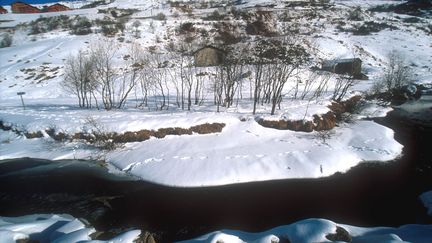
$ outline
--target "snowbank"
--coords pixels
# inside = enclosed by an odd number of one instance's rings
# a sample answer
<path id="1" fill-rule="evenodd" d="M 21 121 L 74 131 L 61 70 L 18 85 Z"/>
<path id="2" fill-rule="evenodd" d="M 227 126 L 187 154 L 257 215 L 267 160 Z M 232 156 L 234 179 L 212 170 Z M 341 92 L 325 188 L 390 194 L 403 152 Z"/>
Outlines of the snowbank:
<path id="1" fill-rule="evenodd" d="M 288 242 L 304 243 L 311 242 L 332 242 L 326 236 L 331 234 L 335 234 L 339 226 L 348 232 L 352 240 L 351 242 L 366 242 L 371 243 L 378 242 L 382 243 L 409 242 L 432 242 L 432 225 L 405 225 L 398 228 L 382 227 L 368 228 L 358 227 L 347 225 L 343 225 L 324 219 L 307 219 L 289 225 L 277 227 L 264 232 L 256 233 L 250 233 L 232 230 L 223 230 L 210 233 L 192 240 L 182 241 L 183 243 L 218 242 L 232 243 L 255 242 L 285 242 L 289 240 Z M 335 240 L 341 242 L 340 238 Z"/>
<path id="2" fill-rule="evenodd" d="M 393 131 L 385 127 L 370 121 L 359 121 L 353 124 L 346 124 L 327 134 L 323 134 L 318 132 L 308 133 L 276 130 L 262 127 L 252 120 L 241 122 L 237 120 L 231 120 L 220 134 L 197 135 L 187 136 L 170 136 L 164 139 L 152 139 L 139 143 L 128 143 L 122 148 L 107 154 L 106 160 L 122 170 L 131 174 L 152 182 L 165 185 L 186 187 L 223 185 L 227 184 L 290 178 L 312 178 L 328 176 L 338 172 L 344 172 L 363 161 L 386 161 L 394 159 L 401 154 L 402 146 L 393 139 Z M 330 137 L 324 140 L 323 135 Z"/>
<path id="3" fill-rule="evenodd" d="M 7 243 L 28 239 L 35 240 L 39 242 L 71 243 L 78 242 L 84 243 L 87 242 L 93 242 L 90 236 L 91 234 L 96 232 L 94 228 L 90 228 L 81 221 L 69 215 L 60 215 L 37 214 L 19 217 L 0 217 L 0 243 Z M 139 237 L 142 232 L 139 230 L 132 230 L 106 241 L 96 241 L 101 243 L 105 242 L 114 243 L 131 243 Z"/>
<path id="4" fill-rule="evenodd" d="M 429 192 L 424 192 L 424 193 L 420 195 L 420 199 L 425 207 L 428 209 L 428 213 L 431 217 L 432 215 L 432 191 L 427 191 Z"/>

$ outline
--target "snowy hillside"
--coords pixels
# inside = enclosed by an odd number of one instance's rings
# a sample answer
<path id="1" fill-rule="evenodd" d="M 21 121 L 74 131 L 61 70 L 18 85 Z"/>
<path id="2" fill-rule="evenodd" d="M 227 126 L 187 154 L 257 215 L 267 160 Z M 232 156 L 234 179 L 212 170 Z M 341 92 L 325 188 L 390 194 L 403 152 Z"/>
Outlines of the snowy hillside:
<path id="1" fill-rule="evenodd" d="M 345 171 L 363 161 L 389 161 L 401 155 L 402 147 L 393 137 L 393 131 L 371 121 L 358 120 L 363 117 L 383 116 L 390 108 L 366 102 L 353 116 L 355 121 L 339 120 L 333 130 L 305 132 L 273 129 L 261 126 L 257 121 L 294 121 L 300 124 L 315 123 L 330 111 L 331 98 L 340 97 L 339 102 L 357 95 L 365 95 L 382 75 L 388 63 L 387 56 L 395 48 L 414 73 L 410 80 L 418 83 L 431 82 L 432 47 L 430 41 L 432 19 L 425 17 L 414 17 L 387 11 L 370 11 L 383 4 L 399 4 L 401 1 L 332 1 L 328 4 L 311 5 L 301 1 L 272 1 L 256 0 L 234 1 L 160 1 L 116 0 L 110 3 L 80 9 L 87 2 L 63 3 L 75 9 L 71 11 L 39 14 L 0 14 L 0 36 L 12 42 L 0 49 L 0 139 L 0 159 L 27 157 L 51 159 L 95 159 L 107 161 L 113 170 L 119 170 L 148 181 L 171 186 L 205 186 L 289 178 L 322 177 Z M 276 98 L 265 100 L 266 88 L 271 89 L 271 85 L 262 87 L 255 114 L 253 110 L 256 71 L 250 63 L 252 50 L 263 39 L 280 39 L 308 53 L 307 62 L 297 67 L 285 81 L 280 92 L 272 91 Z M 65 81 L 70 73 L 67 62 L 80 55 L 87 59 L 105 47 L 109 49 L 110 58 L 113 87 L 111 107 L 107 108 L 106 91 L 99 81 L 83 92 L 83 105 L 79 108 L 77 95 Z M 233 87 L 222 81 L 229 79 L 227 68 L 209 67 L 194 67 L 190 54 L 207 45 L 214 45 L 245 57 L 245 62 L 238 66 L 231 66 Z M 337 75 L 313 71 L 312 67 L 319 67 L 324 59 L 361 58 L 363 66 L 361 73 L 368 76 L 369 80 L 353 80 L 344 94 L 340 94 L 340 79 Z M 213 123 L 225 124 L 221 132 L 185 132 L 192 127 Z M 109 136 L 104 142 L 113 143 L 114 134 L 122 137 L 124 142 L 114 144 L 107 150 L 98 146 L 96 132 Z M 158 137 L 157 130 L 185 131 L 180 137 L 174 133 Z M 126 135 L 135 136 L 140 133 L 154 134 L 139 140 L 125 140 Z M 24 92 L 25 111 L 17 92 Z M 92 75 L 91 80 L 103 80 L 103 74 Z"/>

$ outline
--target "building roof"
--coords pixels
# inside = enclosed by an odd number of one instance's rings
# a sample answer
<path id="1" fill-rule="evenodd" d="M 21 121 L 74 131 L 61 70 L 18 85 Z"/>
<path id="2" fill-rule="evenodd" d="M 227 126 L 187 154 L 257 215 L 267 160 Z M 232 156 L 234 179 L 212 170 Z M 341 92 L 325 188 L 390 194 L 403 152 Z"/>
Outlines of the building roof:
<path id="1" fill-rule="evenodd" d="M 341 59 L 327 60 L 323 61 L 322 65 L 325 66 L 333 66 L 337 64 L 348 63 L 350 63 L 358 61 L 362 62 L 360 58 L 344 58 L 346 59 Z"/>
<path id="2" fill-rule="evenodd" d="M 200 51 L 204 49 L 210 48 L 218 51 L 224 53 L 228 53 L 224 50 L 210 45 L 206 45 L 208 46 L 205 46 L 194 51 L 193 54 L 195 54 Z"/>
<path id="3" fill-rule="evenodd" d="M 40 11 L 40 9 L 30 4 L 29 4 L 22 2 L 18 1 L 13 3 L 12 2 L 11 7 L 13 7 L 13 5 L 20 4 L 20 5 L 24 5 L 33 9 L 36 9 Z"/>

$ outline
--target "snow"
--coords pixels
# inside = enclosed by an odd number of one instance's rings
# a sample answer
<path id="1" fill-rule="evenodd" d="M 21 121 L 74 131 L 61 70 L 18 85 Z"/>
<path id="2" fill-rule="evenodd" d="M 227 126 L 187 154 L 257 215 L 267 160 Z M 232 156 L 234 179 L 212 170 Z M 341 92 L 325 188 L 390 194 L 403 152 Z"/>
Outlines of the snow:
<path id="1" fill-rule="evenodd" d="M 270 106 L 258 106 L 257 115 L 251 115 L 251 102 L 245 99 L 235 106 L 216 114 L 211 95 L 207 95 L 203 106 L 192 106 L 192 111 L 183 111 L 174 107 L 172 96 L 170 110 L 157 112 L 152 105 L 145 109 L 137 109 L 134 97 L 129 100 L 125 110 L 77 109 L 76 100 L 61 87 L 64 60 L 81 49 L 87 51 L 100 38 L 100 34 L 75 36 L 63 30 L 29 36 L 27 30 L 20 28 L 13 30 L 17 25 L 35 20 L 41 16 L 78 15 L 93 19 L 105 17 L 97 10 L 115 7 L 141 10 L 132 15 L 124 34 L 125 42 L 119 44 L 120 50 L 115 60 L 120 60 L 134 41 L 144 48 L 154 46 L 161 52 L 171 39 L 176 41 L 175 30 L 181 22 L 192 21 L 198 26 L 200 21 L 181 13 L 179 17 L 171 16 L 179 9 L 173 9 L 163 1 L 117 0 L 112 3 L 96 8 L 53 13 L 33 14 L 0 14 L 0 34 L 7 32 L 13 36 L 13 46 L 0 49 L 0 121 L 20 132 L 0 131 L 0 159 L 28 157 L 55 160 L 72 159 L 105 160 L 112 172 L 121 172 L 152 182 L 169 186 L 189 187 L 212 186 L 259 181 L 295 178 L 318 178 L 346 171 L 360 163 L 370 161 L 381 162 L 390 161 L 401 155 L 403 146 L 396 141 L 392 130 L 374 122 L 360 119 L 385 116 L 392 108 L 382 106 L 376 102 L 367 102 L 353 123 L 341 123 L 331 131 L 306 133 L 271 129 L 260 126 L 255 120 L 262 118 L 269 120 L 313 120 L 313 114 L 327 114 L 335 78 L 329 80 L 328 89 L 321 98 L 311 101 L 292 98 L 293 82 L 289 82 L 284 92 L 284 101 L 275 115 L 269 115 Z M 397 27 L 393 30 L 384 30 L 363 37 L 337 31 L 335 22 L 345 18 L 349 10 L 354 6 L 369 7 L 381 4 L 400 3 L 399 1 L 357 0 L 336 0 L 334 8 L 320 10 L 324 18 L 310 19 L 301 12 L 304 8 L 297 8 L 291 13 L 304 33 L 316 26 L 308 41 L 316 49 L 315 60 L 360 57 L 369 80 L 357 82 L 348 92 L 348 97 L 367 92 L 383 70 L 389 52 L 396 48 L 405 58 L 415 73 L 415 82 L 426 83 L 431 81 L 432 48 L 429 35 L 420 28 L 432 24 L 432 19 L 422 18 L 423 23 L 413 24 L 402 23 L 406 16 L 389 13 L 366 13 L 366 21 L 385 21 Z M 293 242 L 328 242 L 325 235 L 336 232 L 336 226 L 345 228 L 353 238 L 353 242 L 432 242 L 432 225 L 407 225 L 396 228 L 381 227 L 367 228 L 340 224 L 324 219 L 308 219 L 259 233 L 252 233 L 230 230 L 217 231 L 186 242 L 274 242 L 285 238 Z M 37 236 L 39 241 L 62 242 L 133 242 L 140 234 L 139 230 L 128 231 L 108 241 L 91 240 L 90 236 L 95 230 L 80 220 L 67 215 L 31 215 L 13 218 L 0 216 L 0 243 Z M 88 123 L 90 118 L 96 121 L 104 131 L 122 133 L 129 131 L 150 130 L 174 127 L 188 128 L 195 125 L 218 122 L 226 124 L 221 133 L 174 136 L 170 135 L 162 139 L 152 138 L 143 142 L 127 143 L 111 151 L 102 151 L 80 140 L 56 142 L 44 132 L 51 128 L 70 135 L 91 130 Z M 409 102 L 397 108 L 416 118 L 415 112 L 430 109 L 431 99 L 427 95 L 418 102 Z M 284 2 L 276 0 L 245 0 L 235 8 L 249 8 L 259 5 L 275 4 L 275 11 L 282 11 Z M 42 82 L 30 77 L 25 69 L 34 69 L 36 73 L 47 73 L 54 78 Z M 136 20 L 142 21 L 140 38 L 136 40 L 130 24 Z M 421 194 L 421 199 L 431 215 L 432 192 Z M 21 133 L 42 131 L 43 138 L 28 139 Z M 158 13 L 163 13 L 169 18 L 165 21 L 158 21 L 148 18 Z M 215 9 L 194 9 L 193 13 L 197 18 Z M 25 111 L 21 106 L 21 101 L 16 92 L 24 92 Z M 310 71 L 303 68 L 299 79 L 307 79 Z M 423 124 L 430 124 L 431 117 L 421 117 Z M 74 2 L 72 7 L 80 7 L 85 2 Z M 209 31 L 212 25 L 204 26 Z M 244 91 L 244 98 L 250 93 Z"/>
<path id="2" fill-rule="evenodd" d="M 370 121 L 359 121 L 354 124 L 348 124 L 335 130 L 335 134 L 329 139 L 324 142 L 319 137 L 318 132 L 308 133 L 276 130 L 262 127 L 252 120 L 245 122 L 232 120 L 224 129 L 221 134 L 200 135 L 183 137 L 171 136 L 165 139 L 152 139 L 139 143 L 128 143 L 122 148 L 107 154 L 106 160 L 124 171 L 156 183 L 173 186 L 209 186 L 277 179 L 296 178 L 312 178 L 332 175 L 337 172 L 344 172 L 362 161 L 385 161 L 393 159 L 401 153 L 402 146 L 393 140 L 393 131 L 387 128 Z"/>
<path id="3" fill-rule="evenodd" d="M 336 223 L 329 220 L 311 218 L 292 223 L 292 224 L 281 226 L 265 231 L 257 233 L 252 233 L 235 230 L 222 230 L 213 232 L 190 240 L 182 241 L 182 243 L 217 242 L 233 243 L 254 242 L 278 242 L 284 239 L 289 241 L 298 243 L 317 242 L 330 242 L 325 236 L 336 233 L 336 227 L 344 228 L 352 238 L 352 242 L 393 242 L 430 242 L 432 239 L 432 225 L 404 225 L 397 228 L 385 227 L 360 227 Z M 35 214 L 17 217 L 0 217 L 0 243 L 6 243 L 28 239 L 44 242 L 91 243 L 131 243 L 138 239 L 141 233 L 141 230 L 129 230 L 109 240 L 92 240 L 90 236 L 96 230 L 80 220 L 65 214 L 60 215 L 50 214 Z"/>
<path id="4" fill-rule="evenodd" d="M 182 243 L 202 243 L 206 242 L 210 243 L 221 242 L 232 243 L 255 242 L 280 242 L 284 240 L 289 240 L 289 242 L 303 243 L 314 242 L 332 242 L 326 238 L 326 235 L 336 233 L 336 227 L 341 227 L 347 231 L 352 238 L 352 242 L 359 242 L 370 243 L 379 242 L 384 243 L 407 242 L 430 242 L 432 239 L 432 225 L 405 225 L 397 228 L 383 227 L 373 227 L 369 228 L 338 224 L 329 220 L 321 219 L 308 219 L 296 222 L 289 225 L 281 226 L 263 232 L 255 233 L 251 233 L 233 230 L 224 230 L 213 232 L 191 240 L 182 241 Z"/>
<path id="5" fill-rule="evenodd" d="M 428 209 L 428 214 L 432 216 L 432 191 L 427 191 L 429 192 L 424 192 L 424 193 L 420 195 L 420 199 L 425 207 Z"/>
<path id="6" fill-rule="evenodd" d="M 313 178 L 327 176 L 348 170 L 359 163 L 367 161 L 390 161 L 401 155 L 402 147 L 394 138 L 391 130 L 371 121 L 363 121 L 359 119 L 385 116 L 392 108 L 382 106 L 376 102 L 367 102 L 360 114 L 355 115 L 356 122 L 352 124 L 341 124 L 328 134 L 315 132 L 309 133 L 276 130 L 262 127 L 255 120 L 262 118 L 268 120 L 299 120 L 312 121 L 314 114 L 327 114 L 335 78 L 329 79 L 328 90 L 319 99 L 307 100 L 294 99 L 291 91 L 296 84 L 289 81 L 284 92 L 284 102 L 272 117 L 269 105 L 259 105 L 255 116 L 251 115 L 251 101 L 244 98 L 239 104 L 228 109 L 222 108 L 220 113 L 215 112 L 216 108 L 212 103 L 212 94 L 207 94 L 203 106 L 192 106 L 192 111 L 182 111 L 174 106 L 174 89 L 170 90 L 171 107 L 166 111 L 155 111 L 153 103 L 146 109 L 137 109 L 135 97 L 130 97 L 126 109 L 107 111 L 92 109 L 78 109 L 74 98 L 61 87 L 64 60 L 81 49 L 87 51 L 99 39 L 101 34 L 78 36 L 71 35 L 68 31 L 58 30 L 29 37 L 26 30 L 20 29 L 13 32 L 14 41 L 11 47 L 0 49 L 0 120 L 21 132 L 43 132 L 44 138 L 27 139 L 10 131 L 0 131 L 0 159 L 30 157 L 55 160 L 66 159 L 105 159 L 111 167 L 155 183 L 173 186 L 208 186 L 255 181 L 292 178 Z M 363 61 L 363 67 L 370 80 L 357 82 L 348 92 L 347 97 L 363 93 L 369 90 L 386 64 L 386 56 L 393 48 L 400 50 L 416 73 L 415 82 L 428 83 L 432 78 L 430 68 L 432 48 L 429 37 L 420 27 L 432 23 L 428 18 L 418 25 L 402 23 L 405 16 L 388 13 L 366 13 L 365 18 L 369 21 L 388 21 L 399 28 L 392 30 L 385 30 L 365 36 L 355 36 L 350 33 L 337 31 L 334 22 L 344 18 L 353 6 L 369 7 L 380 4 L 399 3 L 396 1 L 335 1 L 335 7 L 321 10 L 322 17 L 311 20 L 302 15 L 309 7 L 299 8 L 291 13 L 304 32 L 315 26 L 317 31 L 308 40 L 316 50 L 314 58 L 318 60 L 360 57 Z M 176 41 L 175 30 L 181 22 L 191 21 L 200 26 L 199 19 L 192 19 L 184 13 L 177 17 L 172 16 L 177 10 L 162 1 L 117 0 L 110 4 L 91 9 L 84 9 L 55 13 L 31 14 L 0 14 L 0 28 L 7 28 L 34 20 L 40 16 L 79 15 L 93 19 L 105 16 L 97 10 L 114 7 L 123 8 L 135 8 L 141 11 L 132 15 L 124 34 L 125 42 L 119 43 L 119 52 L 115 59 L 120 61 L 133 42 L 137 42 L 144 48 L 156 45 L 161 52 L 171 39 Z M 217 122 L 227 124 L 220 134 L 169 136 L 162 139 L 152 138 L 144 142 L 128 143 L 112 151 L 101 151 L 81 141 L 56 142 L 44 132 L 51 128 L 70 135 L 91 130 L 88 119 L 93 119 L 107 132 L 123 133 L 128 131 L 151 130 L 174 127 L 189 128 L 195 125 Z M 249 8 L 257 5 L 276 4 L 275 11 L 282 11 L 283 1 L 250 0 L 244 1 L 235 8 Z M 41 82 L 30 77 L 25 69 L 34 69 L 37 74 L 45 72 L 54 78 Z M 131 25 L 134 20 L 141 20 L 141 38 L 135 40 Z M 167 16 L 167 21 L 157 21 L 147 17 L 162 12 Z M 193 9 L 196 18 L 215 9 Z M 27 92 L 23 97 L 26 107 L 24 111 L 17 92 Z M 307 79 L 310 75 L 310 70 L 302 69 L 300 79 Z M 245 86 L 243 97 L 249 97 L 249 87 Z M 407 105 L 396 108 L 413 110 Z M 429 109 L 429 103 L 425 101 L 424 109 Z M 77 8 L 83 3 L 73 3 Z M 211 26 L 201 26 L 209 31 Z M 158 36 L 162 43 L 156 42 Z"/>
<path id="7" fill-rule="evenodd" d="M 88 242 L 113 243 L 133 243 L 140 236 L 141 232 L 140 230 L 131 230 L 109 240 L 103 241 L 92 241 L 90 235 L 97 231 L 93 228 L 89 227 L 81 221 L 69 215 L 36 214 L 17 217 L 0 217 L 0 243 L 7 243 L 14 242 L 21 239 L 22 240 L 29 239 L 41 242 L 66 243 L 72 243 L 79 242 L 84 243 Z"/>

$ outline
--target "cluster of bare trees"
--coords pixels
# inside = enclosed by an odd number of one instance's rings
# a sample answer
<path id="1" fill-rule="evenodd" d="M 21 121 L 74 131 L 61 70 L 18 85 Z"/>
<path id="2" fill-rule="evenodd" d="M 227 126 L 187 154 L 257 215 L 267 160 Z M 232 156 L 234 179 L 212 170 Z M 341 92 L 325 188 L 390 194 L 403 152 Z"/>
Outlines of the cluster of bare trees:
<path id="1" fill-rule="evenodd" d="M 254 86 L 253 99 L 254 103 L 253 108 L 253 114 L 255 114 L 257 105 L 258 103 L 265 104 L 263 103 L 271 104 L 271 114 L 274 114 L 277 106 L 280 106 L 283 97 L 282 92 L 289 79 L 293 77 L 296 71 L 308 61 L 308 54 L 303 46 L 288 40 L 261 40 L 256 46 L 253 51 L 253 59 L 250 61 L 254 71 Z"/>
<path id="2" fill-rule="evenodd" d="M 295 88 L 289 91 L 294 99 L 317 99 L 327 92 L 331 75 L 324 72 L 314 71 L 306 78 L 301 78 L 300 71 L 309 61 L 309 55 L 304 47 L 300 43 L 287 39 L 269 39 L 258 41 L 252 48 L 245 45 L 239 45 L 229 51 L 222 64 L 215 67 L 197 67 L 191 54 L 193 48 L 187 44 L 179 47 L 167 54 L 163 54 L 146 51 L 137 44 L 131 44 L 126 55 L 119 59 L 119 47 L 111 40 L 100 41 L 87 52 L 79 51 L 77 55 L 69 57 L 65 63 L 64 87 L 77 96 L 80 108 L 88 108 L 119 109 L 124 107 L 130 96 L 135 95 L 136 107 L 149 107 L 153 104 L 157 110 L 163 110 L 176 105 L 179 109 L 188 110 L 212 99 L 217 111 L 222 107 L 229 108 L 233 106 L 237 106 L 249 88 L 249 98 L 253 103 L 252 114 L 256 113 L 258 105 L 271 105 L 271 115 L 275 114 L 276 109 L 280 108 L 283 98 L 287 95 L 285 87 L 288 82 Z M 351 79 L 347 80 L 342 78 L 337 81 L 333 99 L 340 101 L 352 84 Z"/>
<path id="3" fill-rule="evenodd" d="M 104 109 L 109 110 L 115 108 L 123 108 L 129 95 L 136 85 L 138 80 L 142 75 L 144 60 L 140 55 L 141 51 L 138 45 L 133 45 L 128 56 L 127 64 L 123 67 L 119 68 L 115 65 L 115 58 L 118 48 L 114 42 L 106 40 L 100 42 L 92 47 L 88 53 L 84 53 L 81 49 L 76 56 L 70 56 L 65 63 L 65 77 L 63 81 L 63 87 L 77 96 L 79 102 L 79 106 L 83 108 L 91 108 L 95 106 L 99 109 L 99 104 L 98 100 L 100 100 Z"/>

